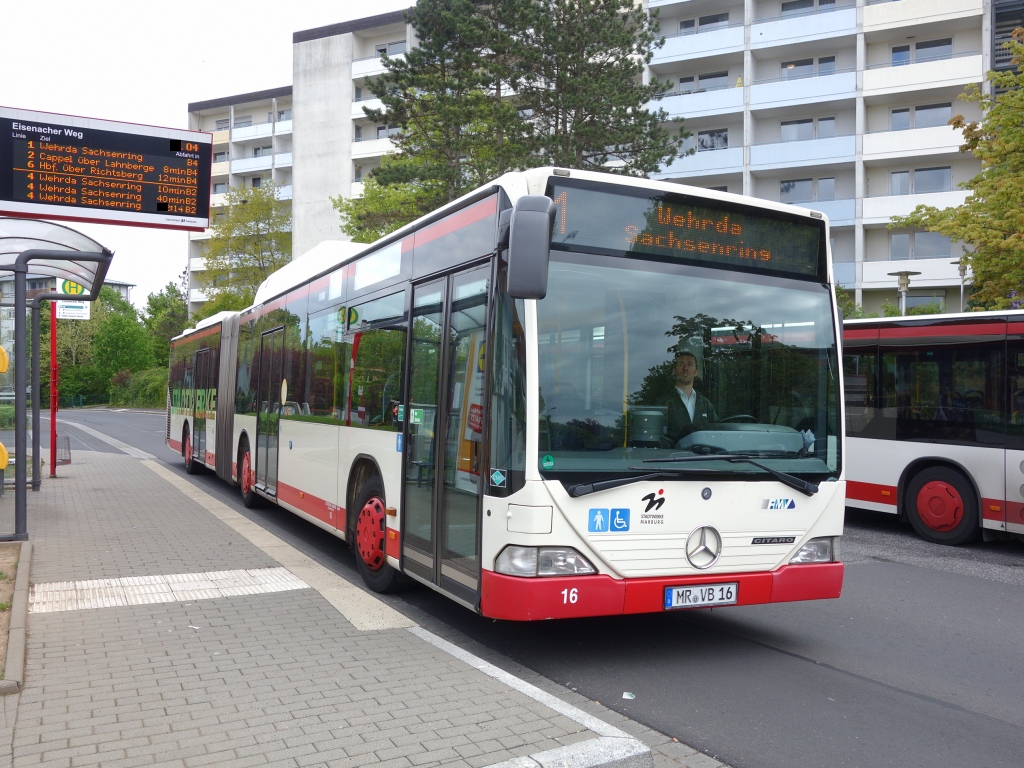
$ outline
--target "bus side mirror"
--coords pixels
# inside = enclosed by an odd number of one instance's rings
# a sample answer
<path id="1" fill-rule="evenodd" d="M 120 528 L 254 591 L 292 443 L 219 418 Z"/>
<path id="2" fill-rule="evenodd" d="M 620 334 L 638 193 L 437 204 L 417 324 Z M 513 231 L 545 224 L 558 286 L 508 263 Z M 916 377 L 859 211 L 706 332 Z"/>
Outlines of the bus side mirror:
<path id="1" fill-rule="evenodd" d="M 511 217 L 508 254 L 508 294 L 514 299 L 543 299 L 547 294 L 549 252 L 556 208 L 550 198 L 540 195 L 523 196 L 517 201 Z"/>

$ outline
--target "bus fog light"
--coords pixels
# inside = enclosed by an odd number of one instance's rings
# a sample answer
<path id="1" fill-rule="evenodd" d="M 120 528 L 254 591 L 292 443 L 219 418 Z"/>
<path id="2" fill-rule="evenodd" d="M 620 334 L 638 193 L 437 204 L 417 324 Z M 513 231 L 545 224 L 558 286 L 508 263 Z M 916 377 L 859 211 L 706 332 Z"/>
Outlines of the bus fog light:
<path id="1" fill-rule="evenodd" d="M 802 546 L 796 554 L 790 561 L 791 564 L 797 564 L 831 562 L 833 561 L 833 539 L 829 537 L 813 539 Z"/>
<path id="2" fill-rule="evenodd" d="M 517 576 L 537 576 L 538 549 L 533 547 L 509 545 L 500 553 L 495 562 L 495 570 L 500 573 Z"/>
<path id="3" fill-rule="evenodd" d="M 539 554 L 538 571 L 538 576 L 584 575 L 596 573 L 596 569 L 577 551 L 569 547 L 542 547 Z"/>

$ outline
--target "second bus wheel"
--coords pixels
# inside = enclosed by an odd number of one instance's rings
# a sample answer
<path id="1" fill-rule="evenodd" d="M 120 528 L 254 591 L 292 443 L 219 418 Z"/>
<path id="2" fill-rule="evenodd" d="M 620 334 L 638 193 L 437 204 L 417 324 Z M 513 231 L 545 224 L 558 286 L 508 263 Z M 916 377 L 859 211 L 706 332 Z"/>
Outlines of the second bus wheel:
<path id="1" fill-rule="evenodd" d="M 980 531 L 978 502 L 973 486 L 962 473 L 947 467 L 930 467 L 916 474 L 907 487 L 906 504 L 908 517 L 915 531 L 923 538 L 931 542 L 948 545 L 961 545 L 976 539 Z"/>
<path id="2" fill-rule="evenodd" d="M 247 439 L 243 437 L 240 443 L 238 461 L 238 479 L 243 503 L 248 509 L 258 505 L 259 498 L 254 489 L 254 476 L 251 453 Z"/>
<path id="3" fill-rule="evenodd" d="M 386 563 L 385 542 L 386 517 L 383 488 L 380 478 L 372 477 L 360 488 L 356 502 L 355 534 L 353 544 L 357 567 L 364 581 L 371 590 L 378 593 L 394 592 L 400 585 L 399 572 Z"/>
<path id="4" fill-rule="evenodd" d="M 184 459 L 186 472 L 189 474 L 198 474 L 201 470 L 201 463 L 196 461 L 192 456 L 193 450 L 189 427 L 186 425 L 184 429 L 182 442 Z"/>

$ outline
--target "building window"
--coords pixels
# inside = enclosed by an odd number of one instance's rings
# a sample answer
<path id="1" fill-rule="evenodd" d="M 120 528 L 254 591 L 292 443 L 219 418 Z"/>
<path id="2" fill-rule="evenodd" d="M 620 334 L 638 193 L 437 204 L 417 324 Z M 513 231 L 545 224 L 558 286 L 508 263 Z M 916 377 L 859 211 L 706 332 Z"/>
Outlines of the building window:
<path id="1" fill-rule="evenodd" d="M 912 309 L 928 306 L 932 306 L 937 309 L 937 313 L 941 314 L 945 312 L 945 292 L 916 291 L 909 291 L 905 301 L 905 305 L 908 312 Z"/>
<path id="2" fill-rule="evenodd" d="M 713 30 L 727 27 L 729 22 L 729 12 L 725 12 L 701 16 L 696 19 L 688 19 L 679 21 L 679 35 L 683 36 L 688 35 L 692 35 L 701 32 L 708 32 Z"/>
<path id="3" fill-rule="evenodd" d="M 952 42 L 951 37 L 937 40 L 914 43 L 913 50 L 909 44 L 894 46 L 891 50 L 891 60 L 892 66 L 901 66 L 913 63 L 948 59 L 952 57 Z"/>
<path id="4" fill-rule="evenodd" d="M 728 129 L 714 129 L 716 130 L 702 131 L 698 133 L 696 145 L 698 151 L 714 151 L 728 148 Z"/>
<path id="5" fill-rule="evenodd" d="M 253 188 L 257 188 L 261 187 L 262 183 L 262 177 L 253 177 L 251 180 L 251 185 Z"/>
<path id="6" fill-rule="evenodd" d="M 375 45 L 375 54 L 378 58 L 385 54 L 389 56 L 393 56 L 404 53 L 406 50 L 406 41 L 404 40 Z"/>
<path id="7" fill-rule="evenodd" d="M 354 181 L 361 182 L 363 178 L 363 171 L 361 165 L 355 165 L 354 170 Z"/>
<path id="8" fill-rule="evenodd" d="M 817 179 L 806 179 L 784 180 L 780 182 L 780 202 L 795 204 L 811 202 L 831 201 L 835 199 L 835 177 L 826 177 Z"/>
<path id="9" fill-rule="evenodd" d="M 252 115 L 237 117 L 234 120 L 233 127 L 236 128 L 250 127 L 252 124 Z"/>
<path id="10" fill-rule="evenodd" d="M 354 141 L 358 142 L 362 140 L 362 126 L 358 125 L 354 125 Z"/>
<path id="11" fill-rule="evenodd" d="M 924 105 L 913 108 L 900 108 L 892 109 L 890 126 L 891 130 L 908 130 L 912 128 L 920 128 L 946 126 L 952 118 L 952 106 L 950 102 L 940 104 Z"/>
<path id="12" fill-rule="evenodd" d="M 952 191 L 952 178 L 951 167 L 932 168 L 916 169 L 912 171 L 898 171 L 890 173 L 890 195 L 923 194 Z"/>
<path id="13" fill-rule="evenodd" d="M 782 79 L 788 80 L 804 78 L 813 76 L 814 72 L 814 60 L 810 58 L 786 62 L 782 62 L 781 66 L 782 72 Z"/>
<path id="14" fill-rule="evenodd" d="M 230 119 L 226 118 L 216 120 L 215 126 L 215 130 L 219 131 L 228 129 L 230 124 Z"/>
<path id="15" fill-rule="evenodd" d="M 802 141 L 817 138 L 831 138 L 835 136 L 835 117 L 826 117 L 814 119 L 810 118 L 781 122 L 781 142 Z"/>
<path id="16" fill-rule="evenodd" d="M 227 182 L 214 182 L 212 185 L 212 194 L 222 194 L 226 193 L 227 189 Z"/>
<path id="17" fill-rule="evenodd" d="M 728 192 L 728 185 L 723 185 L 721 186 L 714 186 L 706 188 L 711 191 L 724 192 Z"/>
<path id="18" fill-rule="evenodd" d="M 377 126 L 376 131 L 378 139 L 382 139 L 397 135 L 399 132 L 399 127 L 395 125 L 391 125 L 389 126 Z"/>
<path id="19" fill-rule="evenodd" d="M 895 261 L 900 260 L 923 259 L 950 258 L 952 250 L 952 243 L 949 238 L 934 232 L 916 232 L 912 233 L 894 233 L 890 235 L 890 260 Z"/>
<path id="20" fill-rule="evenodd" d="M 292 111 L 289 107 L 288 109 L 278 110 L 277 115 L 277 121 L 288 121 L 292 119 Z"/>
<path id="21" fill-rule="evenodd" d="M 228 152 L 224 151 L 214 152 L 212 160 L 214 163 L 225 162 L 228 160 Z"/>
<path id="22" fill-rule="evenodd" d="M 729 87 L 729 73 L 727 71 L 723 72 L 703 73 L 699 76 L 699 88 L 707 90 Z"/>
<path id="23" fill-rule="evenodd" d="M 787 2 L 783 2 L 781 8 L 782 16 L 799 15 L 813 13 L 816 7 L 819 12 L 824 11 L 835 10 L 835 0 L 818 0 L 816 5 L 814 0 L 790 0 Z"/>
<path id="24" fill-rule="evenodd" d="M 256 158 L 263 157 L 267 157 L 271 155 L 273 151 L 271 146 L 263 146 L 261 147 L 254 147 L 252 157 Z"/>

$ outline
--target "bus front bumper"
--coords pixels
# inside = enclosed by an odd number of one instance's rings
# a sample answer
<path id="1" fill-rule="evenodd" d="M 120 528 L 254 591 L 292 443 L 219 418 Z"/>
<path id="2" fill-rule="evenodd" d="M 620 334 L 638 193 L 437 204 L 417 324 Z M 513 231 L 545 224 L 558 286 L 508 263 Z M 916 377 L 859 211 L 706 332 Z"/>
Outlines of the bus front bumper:
<path id="1" fill-rule="evenodd" d="M 481 613 L 492 618 L 518 621 L 663 612 L 666 588 L 696 585 L 737 584 L 737 606 L 819 599 L 839 598 L 841 592 L 845 564 L 837 563 L 786 565 L 772 572 L 702 575 L 681 577 L 629 579 L 621 580 L 604 575 L 572 577 L 546 577 L 528 578 L 509 576 L 485 570 L 482 574 Z"/>

